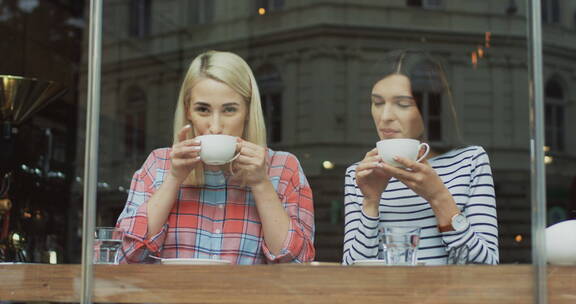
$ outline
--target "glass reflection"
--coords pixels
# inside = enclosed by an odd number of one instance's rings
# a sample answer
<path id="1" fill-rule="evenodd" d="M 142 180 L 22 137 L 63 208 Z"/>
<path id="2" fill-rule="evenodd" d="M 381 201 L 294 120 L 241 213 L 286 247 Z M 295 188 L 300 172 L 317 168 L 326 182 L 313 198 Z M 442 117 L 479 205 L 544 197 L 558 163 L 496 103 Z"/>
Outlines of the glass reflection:
<path id="1" fill-rule="evenodd" d="M 138 143 L 145 146 L 144 151 L 170 145 L 172 139 L 160 130 L 170 130 L 178 88 L 189 59 L 209 48 L 232 51 L 242 56 L 254 70 L 262 98 L 270 148 L 292 152 L 298 157 L 314 192 L 317 260 L 341 262 L 344 237 L 344 210 L 342 181 L 347 165 L 362 160 L 364 152 L 373 148 L 377 138 L 369 109 L 365 105 L 365 92 L 370 92 L 373 66 L 390 49 L 423 48 L 442 61 L 452 89 L 462 140 L 484 147 L 490 157 L 495 188 L 499 226 L 500 263 L 525 263 L 530 261 L 530 217 L 528 103 L 526 55 L 526 3 L 522 1 L 492 1 L 490 6 L 457 1 L 367 1 L 342 5 L 339 1 L 305 2 L 269 1 L 174 1 L 164 2 L 130 1 L 106 2 L 104 12 L 103 94 L 100 179 L 110 187 L 101 189 L 97 225 L 113 225 L 125 202 L 129 186 L 133 172 L 144 162 L 147 153 L 137 152 Z M 448 148 L 458 129 L 447 123 L 452 111 L 446 104 L 447 96 L 418 84 L 417 76 L 428 73 L 428 64 L 424 62 L 414 70 L 416 78 L 414 96 L 420 105 L 429 141 L 437 148 Z M 130 123 L 138 132 L 126 126 L 131 88 L 139 88 L 145 102 L 134 108 L 146 108 L 137 115 L 146 118 Z M 131 34 L 135 23 L 144 28 L 139 35 Z M 141 10 L 131 10 L 130 6 L 139 6 Z"/>
<path id="2" fill-rule="evenodd" d="M 576 166 L 576 141 L 569 131 L 575 129 L 574 118 L 576 114 L 573 102 L 575 91 L 569 84 L 574 78 L 573 70 L 576 57 L 575 48 L 576 35 L 574 31 L 576 25 L 574 17 L 576 13 L 576 5 L 573 1 L 551 0 L 541 1 L 542 7 L 543 52 L 544 80 L 544 96 L 545 102 L 544 109 L 546 145 L 545 149 L 547 204 L 547 226 L 568 220 L 576 219 L 576 175 L 574 174 Z"/>
<path id="3" fill-rule="evenodd" d="M 72 192 L 75 185 L 76 166 L 82 166 L 82 162 L 75 162 L 78 129 L 77 120 L 80 72 L 82 49 L 84 1 L 30 1 L 7 0 L 0 2 L 0 32 L 3 38 L 0 44 L 2 51 L 1 73 L 16 77 L 3 77 L 1 108 L 2 133 L 0 158 L 2 184 L 0 190 L 0 261 L 13 262 L 54 263 L 79 262 L 79 226 L 79 202 Z M 54 90 L 56 85 L 67 89 L 66 94 L 57 94 Z M 4 178 L 7 171 L 11 171 L 10 178 Z M 10 81 L 19 82 L 8 85 Z M 51 103 L 46 102 L 53 96 Z"/>

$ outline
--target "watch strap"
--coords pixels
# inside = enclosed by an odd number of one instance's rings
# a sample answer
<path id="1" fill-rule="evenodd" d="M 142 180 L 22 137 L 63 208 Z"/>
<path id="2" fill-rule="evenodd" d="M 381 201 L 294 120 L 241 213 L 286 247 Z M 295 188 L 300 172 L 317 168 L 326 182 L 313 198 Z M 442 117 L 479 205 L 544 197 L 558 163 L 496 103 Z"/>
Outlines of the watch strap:
<path id="1" fill-rule="evenodd" d="M 444 232 L 455 231 L 454 226 L 453 228 L 452 224 L 447 224 L 449 225 L 439 226 L 438 227 L 439 232 Z"/>
<path id="2" fill-rule="evenodd" d="M 456 213 L 456 214 L 452 216 L 449 224 L 442 226 L 438 225 L 438 228 L 439 232 L 446 232 L 453 231 L 457 230 L 453 227 L 452 223 L 455 217 L 459 215 L 460 215 L 460 213 Z"/>

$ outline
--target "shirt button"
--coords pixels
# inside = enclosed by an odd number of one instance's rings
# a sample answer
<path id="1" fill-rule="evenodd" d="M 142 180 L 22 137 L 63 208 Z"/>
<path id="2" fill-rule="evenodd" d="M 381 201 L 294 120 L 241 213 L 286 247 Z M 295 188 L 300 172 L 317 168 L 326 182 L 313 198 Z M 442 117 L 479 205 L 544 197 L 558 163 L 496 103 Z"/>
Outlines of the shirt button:
<path id="1" fill-rule="evenodd" d="M 221 230 L 220 229 L 216 229 L 215 232 L 216 234 L 220 234 Z"/>

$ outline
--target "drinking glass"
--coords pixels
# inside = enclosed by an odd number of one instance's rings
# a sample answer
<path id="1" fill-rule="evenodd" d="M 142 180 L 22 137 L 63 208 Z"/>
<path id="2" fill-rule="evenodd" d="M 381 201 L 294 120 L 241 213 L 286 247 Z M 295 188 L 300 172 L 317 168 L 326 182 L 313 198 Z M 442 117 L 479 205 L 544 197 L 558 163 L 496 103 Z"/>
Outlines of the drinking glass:
<path id="1" fill-rule="evenodd" d="M 119 250 L 121 250 L 122 242 L 124 235 L 123 230 L 113 227 L 97 227 L 95 231 L 93 264 L 118 264 L 117 257 Z"/>
<path id="2" fill-rule="evenodd" d="M 379 259 L 385 260 L 387 265 L 416 265 L 417 261 L 417 252 L 420 236 L 421 227 L 391 226 L 386 226 L 381 228 L 380 229 L 380 239 L 381 249 L 379 253 Z"/>
<path id="3" fill-rule="evenodd" d="M 459 265 L 468 264 L 469 260 L 469 248 L 467 245 L 463 245 L 463 246 L 451 248 L 448 252 L 448 259 L 447 263 L 450 264 Z"/>

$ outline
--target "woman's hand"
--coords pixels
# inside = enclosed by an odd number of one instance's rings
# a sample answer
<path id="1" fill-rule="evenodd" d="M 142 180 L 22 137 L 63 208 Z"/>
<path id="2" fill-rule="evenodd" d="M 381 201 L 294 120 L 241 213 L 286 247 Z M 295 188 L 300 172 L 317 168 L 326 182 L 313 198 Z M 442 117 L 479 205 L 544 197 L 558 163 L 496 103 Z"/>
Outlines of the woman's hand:
<path id="1" fill-rule="evenodd" d="M 400 157 L 395 157 L 394 160 L 399 163 L 405 166 L 405 169 L 393 167 L 389 165 L 384 165 L 383 169 L 391 175 L 399 180 L 421 197 L 427 200 L 431 205 L 439 203 L 448 199 L 452 199 L 450 193 L 434 169 L 429 164 L 427 161 L 420 162 L 416 162 L 406 158 Z"/>
<path id="2" fill-rule="evenodd" d="M 195 168 L 200 162 L 200 158 L 199 154 L 201 149 L 201 142 L 195 139 L 186 139 L 186 135 L 190 130 L 191 126 L 187 125 L 180 130 L 178 134 L 178 138 L 179 142 L 173 145 L 170 155 L 171 165 L 170 175 L 180 184 L 184 181 L 194 167 Z"/>
<path id="3" fill-rule="evenodd" d="M 391 177 L 392 176 L 382 169 L 383 164 L 376 148 L 374 148 L 366 154 L 364 159 L 359 164 L 356 169 L 356 181 L 364 197 L 364 203 L 373 204 L 379 204 L 380 198 L 386 188 Z"/>
<path id="4" fill-rule="evenodd" d="M 269 181 L 267 164 L 266 161 L 266 148 L 260 146 L 239 138 L 238 139 L 238 143 L 239 155 L 233 163 L 234 172 L 240 171 L 244 172 L 247 186 L 254 187 L 264 182 Z"/>

